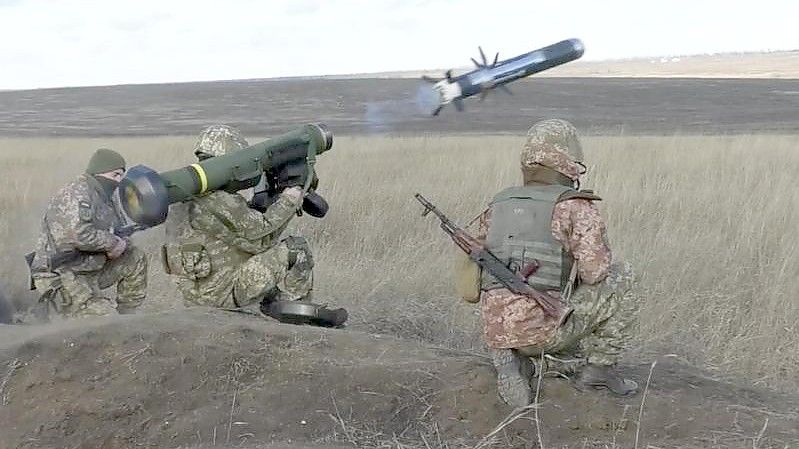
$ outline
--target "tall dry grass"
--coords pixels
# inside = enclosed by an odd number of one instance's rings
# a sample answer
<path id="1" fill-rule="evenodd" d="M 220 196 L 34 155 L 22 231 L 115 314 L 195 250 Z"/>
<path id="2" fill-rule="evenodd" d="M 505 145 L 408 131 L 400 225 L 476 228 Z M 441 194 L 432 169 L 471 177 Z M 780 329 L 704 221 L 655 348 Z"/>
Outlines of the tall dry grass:
<path id="1" fill-rule="evenodd" d="M 642 276 L 638 291 L 642 298 L 641 329 L 634 355 L 666 350 L 721 373 L 741 376 L 755 383 L 791 390 L 799 384 L 799 252 L 796 241 L 799 203 L 792 178 L 799 169 L 799 136 L 673 137 L 618 137 L 587 137 L 584 142 L 591 171 L 585 183 L 605 198 L 601 206 L 608 221 L 611 244 L 617 257 L 631 261 Z M 334 150 L 320 158 L 321 191 L 329 200 L 333 209 L 323 221 L 304 217 L 296 221 L 294 230 L 308 236 L 316 250 L 316 299 L 349 308 L 356 327 L 466 348 L 479 346 L 479 326 L 474 308 L 455 300 L 450 283 L 450 257 L 455 250 L 431 217 L 422 218 L 412 193 L 421 192 L 462 224 L 478 213 L 495 191 L 518 182 L 517 155 L 523 139 L 513 137 L 420 136 L 416 137 L 337 137 Z M 0 139 L 0 240 L 3 244 L 0 265 L 5 289 L 20 301 L 27 301 L 22 254 L 34 245 L 41 213 L 50 194 L 81 170 L 92 150 L 103 144 L 122 151 L 128 158 L 163 170 L 191 161 L 191 137 L 126 139 Z M 180 307 L 180 301 L 154 255 L 163 233 L 155 228 L 135 237 L 151 253 L 151 293 L 148 308 Z"/>

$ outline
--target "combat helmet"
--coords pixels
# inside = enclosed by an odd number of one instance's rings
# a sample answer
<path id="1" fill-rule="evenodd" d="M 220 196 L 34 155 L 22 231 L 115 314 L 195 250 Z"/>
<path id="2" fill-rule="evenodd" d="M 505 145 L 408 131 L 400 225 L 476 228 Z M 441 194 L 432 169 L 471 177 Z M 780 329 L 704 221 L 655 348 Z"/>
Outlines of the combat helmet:
<path id="1" fill-rule="evenodd" d="M 552 170 L 574 182 L 578 181 L 580 176 L 585 173 L 585 167 L 582 163 L 583 153 L 576 128 L 568 121 L 560 119 L 548 119 L 534 123 L 528 131 L 527 139 L 521 154 L 521 168 L 526 181 L 539 175 L 541 167 Z"/>
<path id="2" fill-rule="evenodd" d="M 219 156 L 248 147 L 248 143 L 237 128 L 225 125 L 212 125 L 203 130 L 194 146 L 194 154 L 201 160 L 212 157 Z"/>

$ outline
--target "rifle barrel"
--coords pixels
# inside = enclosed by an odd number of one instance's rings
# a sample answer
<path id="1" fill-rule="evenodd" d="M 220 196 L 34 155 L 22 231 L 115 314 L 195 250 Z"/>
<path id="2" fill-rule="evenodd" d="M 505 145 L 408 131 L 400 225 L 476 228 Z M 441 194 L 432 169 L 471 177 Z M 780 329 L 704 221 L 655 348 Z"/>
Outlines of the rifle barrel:
<path id="1" fill-rule="evenodd" d="M 442 226 L 446 226 L 452 228 L 454 225 L 449 218 L 445 215 L 435 206 L 429 201 L 420 194 L 416 192 L 415 197 L 426 209 L 424 215 L 428 213 L 432 213 L 437 216 L 442 223 Z"/>

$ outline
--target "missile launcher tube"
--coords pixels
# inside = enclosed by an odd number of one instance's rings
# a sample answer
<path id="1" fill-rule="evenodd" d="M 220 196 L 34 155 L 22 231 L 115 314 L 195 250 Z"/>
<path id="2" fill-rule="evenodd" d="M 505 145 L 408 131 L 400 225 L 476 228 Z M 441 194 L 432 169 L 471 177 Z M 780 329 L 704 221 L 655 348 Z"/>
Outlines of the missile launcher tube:
<path id="1" fill-rule="evenodd" d="M 120 184 L 120 200 L 125 211 L 136 223 L 152 226 L 162 223 L 166 218 L 169 204 L 183 201 L 195 196 L 222 189 L 234 191 L 255 186 L 260 180 L 263 172 L 272 168 L 280 167 L 291 161 L 304 160 L 312 169 L 316 156 L 332 148 L 332 135 L 324 125 L 311 124 L 229 154 L 210 158 L 179 169 L 158 173 L 144 166 L 132 167 Z"/>

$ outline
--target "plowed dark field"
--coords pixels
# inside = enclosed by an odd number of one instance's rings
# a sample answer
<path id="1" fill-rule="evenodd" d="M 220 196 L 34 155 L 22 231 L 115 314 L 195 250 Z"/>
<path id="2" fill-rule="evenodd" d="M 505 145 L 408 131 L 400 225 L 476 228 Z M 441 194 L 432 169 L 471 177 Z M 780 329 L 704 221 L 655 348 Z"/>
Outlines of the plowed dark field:
<path id="1" fill-rule="evenodd" d="M 325 122 L 338 134 L 391 133 L 521 133 L 533 122 L 542 118 L 560 117 L 573 121 L 584 134 L 702 134 L 793 133 L 799 130 L 799 80 L 579 78 L 531 79 L 511 84 L 512 96 L 500 92 L 492 93 L 483 103 L 471 98 L 462 114 L 448 108 L 438 117 L 429 117 L 429 106 L 418 100 L 418 90 L 424 83 L 411 79 L 362 79 L 342 80 L 306 79 L 230 81 L 196 83 L 75 88 L 0 92 L 0 136 L 73 136 L 196 135 L 206 124 L 221 122 L 238 125 L 247 135 L 268 135 L 284 131 L 305 122 Z"/>

